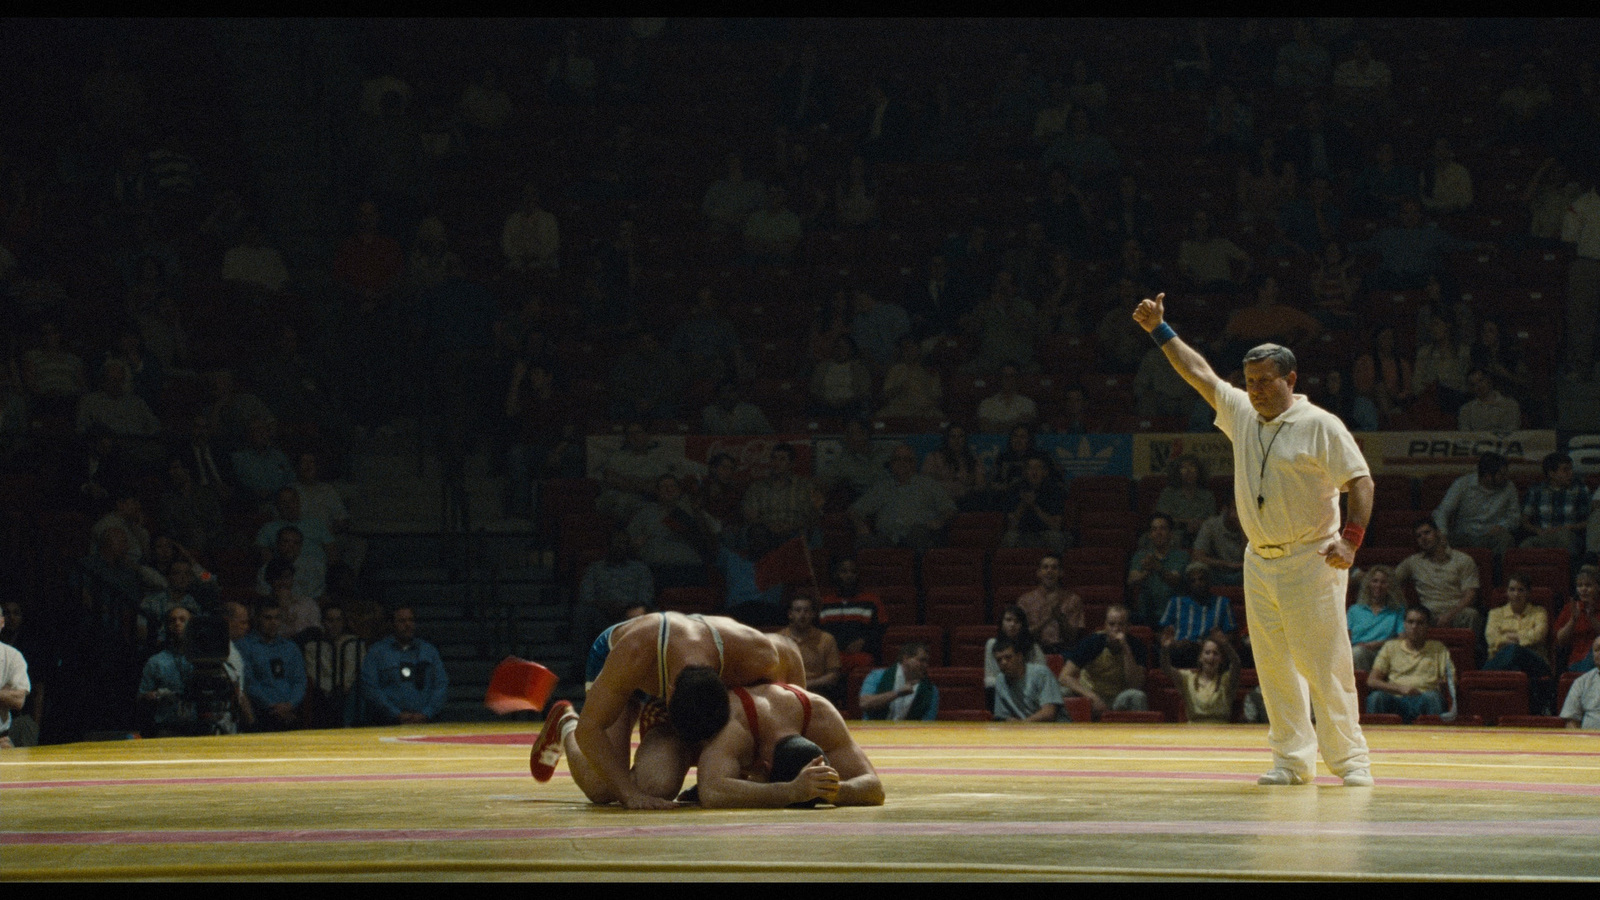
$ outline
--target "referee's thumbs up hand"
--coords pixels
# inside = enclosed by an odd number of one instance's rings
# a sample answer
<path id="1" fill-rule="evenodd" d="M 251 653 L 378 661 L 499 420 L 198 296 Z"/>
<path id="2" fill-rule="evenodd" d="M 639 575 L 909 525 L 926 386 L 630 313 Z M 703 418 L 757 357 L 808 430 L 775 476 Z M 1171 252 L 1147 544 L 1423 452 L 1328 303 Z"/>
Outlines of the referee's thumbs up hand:
<path id="1" fill-rule="evenodd" d="M 1150 332 L 1160 326 L 1164 320 L 1164 293 L 1158 293 L 1154 299 L 1146 298 L 1139 304 L 1133 314 L 1133 318 L 1145 331 Z"/>

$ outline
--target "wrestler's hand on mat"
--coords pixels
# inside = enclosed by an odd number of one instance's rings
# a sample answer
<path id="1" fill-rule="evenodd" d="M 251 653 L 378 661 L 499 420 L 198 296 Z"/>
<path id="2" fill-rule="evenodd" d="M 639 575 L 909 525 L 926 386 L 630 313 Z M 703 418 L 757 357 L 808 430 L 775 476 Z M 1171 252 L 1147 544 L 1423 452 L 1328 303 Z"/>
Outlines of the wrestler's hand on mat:
<path id="1" fill-rule="evenodd" d="M 1164 293 L 1158 293 L 1154 299 L 1144 299 L 1133 313 L 1134 320 L 1147 332 L 1152 332 L 1164 322 Z"/>
<path id="2" fill-rule="evenodd" d="M 829 804 L 833 803 L 839 791 L 839 776 L 837 771 L 827 764 L 825 757 L 819 756 L 811 761 L 791 783 L 791 801 L 798 803 L 819 797 Z"/>
<path id="3" fill-rule="evenodd" d="M 678 808 L 679 804 L 673 800 L 655 797 L 641 792 L 636 792 L 624 796 L 620 801 L 625 808 L 632 810 L 661 810 Z"/>
<path id="4" fill-rule="evenodd" d="M 1325 558 L 1325 562 L 1331 567 L 1338 569 L 1348 569 L 1352 567 L 1356 551 L 1350 543 L 1341 537 L 1333 539 L 1335 540 L 1319 554 Z"/>

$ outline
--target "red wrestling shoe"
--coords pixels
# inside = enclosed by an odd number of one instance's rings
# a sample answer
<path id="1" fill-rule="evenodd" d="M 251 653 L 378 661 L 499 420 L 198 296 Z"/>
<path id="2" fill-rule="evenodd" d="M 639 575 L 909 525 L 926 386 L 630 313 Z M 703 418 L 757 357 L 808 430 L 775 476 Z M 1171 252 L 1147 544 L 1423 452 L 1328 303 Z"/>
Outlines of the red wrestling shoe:
<path id="1" fill-rule="evenodd" d="M 532 746 L 530 757 L 530 771 L 534 779 L 539 782 L 548 782 L 552 777 L 563 752 L 562 727 L 567 718 L 575 715 L 571 702 L 560 700 L 552 706 L 539 736 Z"/>

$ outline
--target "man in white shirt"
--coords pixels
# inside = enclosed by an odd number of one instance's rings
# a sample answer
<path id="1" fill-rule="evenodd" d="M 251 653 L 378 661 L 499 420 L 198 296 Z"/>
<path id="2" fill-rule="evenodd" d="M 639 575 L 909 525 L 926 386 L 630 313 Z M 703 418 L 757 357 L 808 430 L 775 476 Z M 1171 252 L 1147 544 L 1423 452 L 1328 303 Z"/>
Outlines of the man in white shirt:
<path id="1" fill-rule="evenodd" d="M 13 713 L 22 710 L 31 689 L 26 662 L 20 652 L 8 644 L 0 643 L 0 749 L 9 749 L 14 746 L 10 734 L 13 724 Z M 4 608 L 0 606 L 0 630 L 5 626 Z"/>
<path id="2" fill-rule="evenodd" d="M 1311 781 L 1318 749 L 1331 770 L 1353 788 L 1373 785 L 1367 746 L 1359 724 L 1360 711 L 1345 617 L 1348 575 L 1372 512 L 1375 485 L 1359 448 L 1340 419 L 1293 392 L 1297 376 L 1294 354 L 1275 343 L 1257 346 L 1244 355 L 1245 391 L 1231 386 L 1164 322 L 1164 294 L 1142 301 L 1133 316 L 1189 384 L 1217 411 L 1215 423 L 1234 445 L 1235 502 L 1248 543 L 1244 571 L 1246 615 L 1267 715 L 1274 767 L 1257 780 L 1261 785 L 1297 785 Z M 1349 494 L 1345 529 L 1339 531 L 1339 493 Z"/>
<path id="3" fill-rule="evenodd" d="M 1592 375 L 1594 334 L 1597 316 L 1600 312 L 1600 194 L 1590 179 L 1589 189 L 1574 200 L 1563 217 L 1561 236 L 1563 242 L 1575 245 L 1576 255 L 1569 269 L 1566 316 L 1567 351 L 1566 356 L 1568 376 L 1587 381 Z"/>
<path id="4" fill-rule="evenodd" d="M 1517 401 L 1500 393 L 1496 388 L 1492 377 L 1480 369 L 1472 369 L 1467 376 L 1467 383 L 1475 398 L 1462 405 L 1458 413 L 1458 426 L 1460 431 L 1477 431 L 1508 432 L 1518 430 L 1521 426 L 1520 406 Z"/>
<path id="5" fill-rule="evenodd" d="M 1037 406 L 1034 400 L 1018 393 L 1020 374 L 1017 365 L 1007 364 L 1000 369 L 1001 391 L 979 402 L 978 415 L 981 431 L 988 433 L 1007 433 L 1018 425 L 1035 423 L 1038 418 Z"/>

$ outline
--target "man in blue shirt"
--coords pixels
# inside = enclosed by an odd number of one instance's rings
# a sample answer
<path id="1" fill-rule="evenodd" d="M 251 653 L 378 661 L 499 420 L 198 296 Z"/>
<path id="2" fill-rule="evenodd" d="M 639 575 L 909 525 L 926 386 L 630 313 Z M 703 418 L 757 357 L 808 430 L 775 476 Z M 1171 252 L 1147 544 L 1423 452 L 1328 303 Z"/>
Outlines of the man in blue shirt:
<path id="1" fill-rule="evenodd" d="M 362 696 L 367 708 L 367 718 L 375 724 L 421 724 L 434 720 L 442 710 L 448 694 L 448 679 L 439 653 L 433 645 L 416 637 L 415 611 L 407 605 L 394 609 L 392 619 L 393 633 L 370 647 L 362 664 L 360 681 Z"/>
<path id="2" fill-rule="evenodd" d="M 257 607 L 255 629 L 234 643 L 244 662 L 246 692 L 257 715 L 256 729 L 271 731 L 299 728 L 300 708 L 305 696 L 307 679 L 301 647 L 281 635 L 282 613 L 278 606 L 270 603 Z"/>
<path id="3" fill-rule="evenodd" d="M 936 718 L 939 701 L 937 688 L 927 676 L 930 659 L 928 647 L 921 642 L 910 642 L 900 646 L 898 664 L 870 672 L 861 686 L 859 701 L 863 720 L 913 720 L 932 721 Z"/>
<path id="4" fill-rule="evenodd" d="M 1201 642 L 1209 636 L 1226 641 L 1227 635 L 1235 630 L 1230 600 L 1212 592 L 1210 569 L 1206 564 L 1196 562 L 1188 565 L 1185 570 L 1187 592 L 1173 597 L 1168 603 L 1157 626 L 1164 633 L 1171 631 L 1176 642 L 1171 649 L 1171 658 L 1175 667 L 1188 668 L 1196 666 Z"/>

